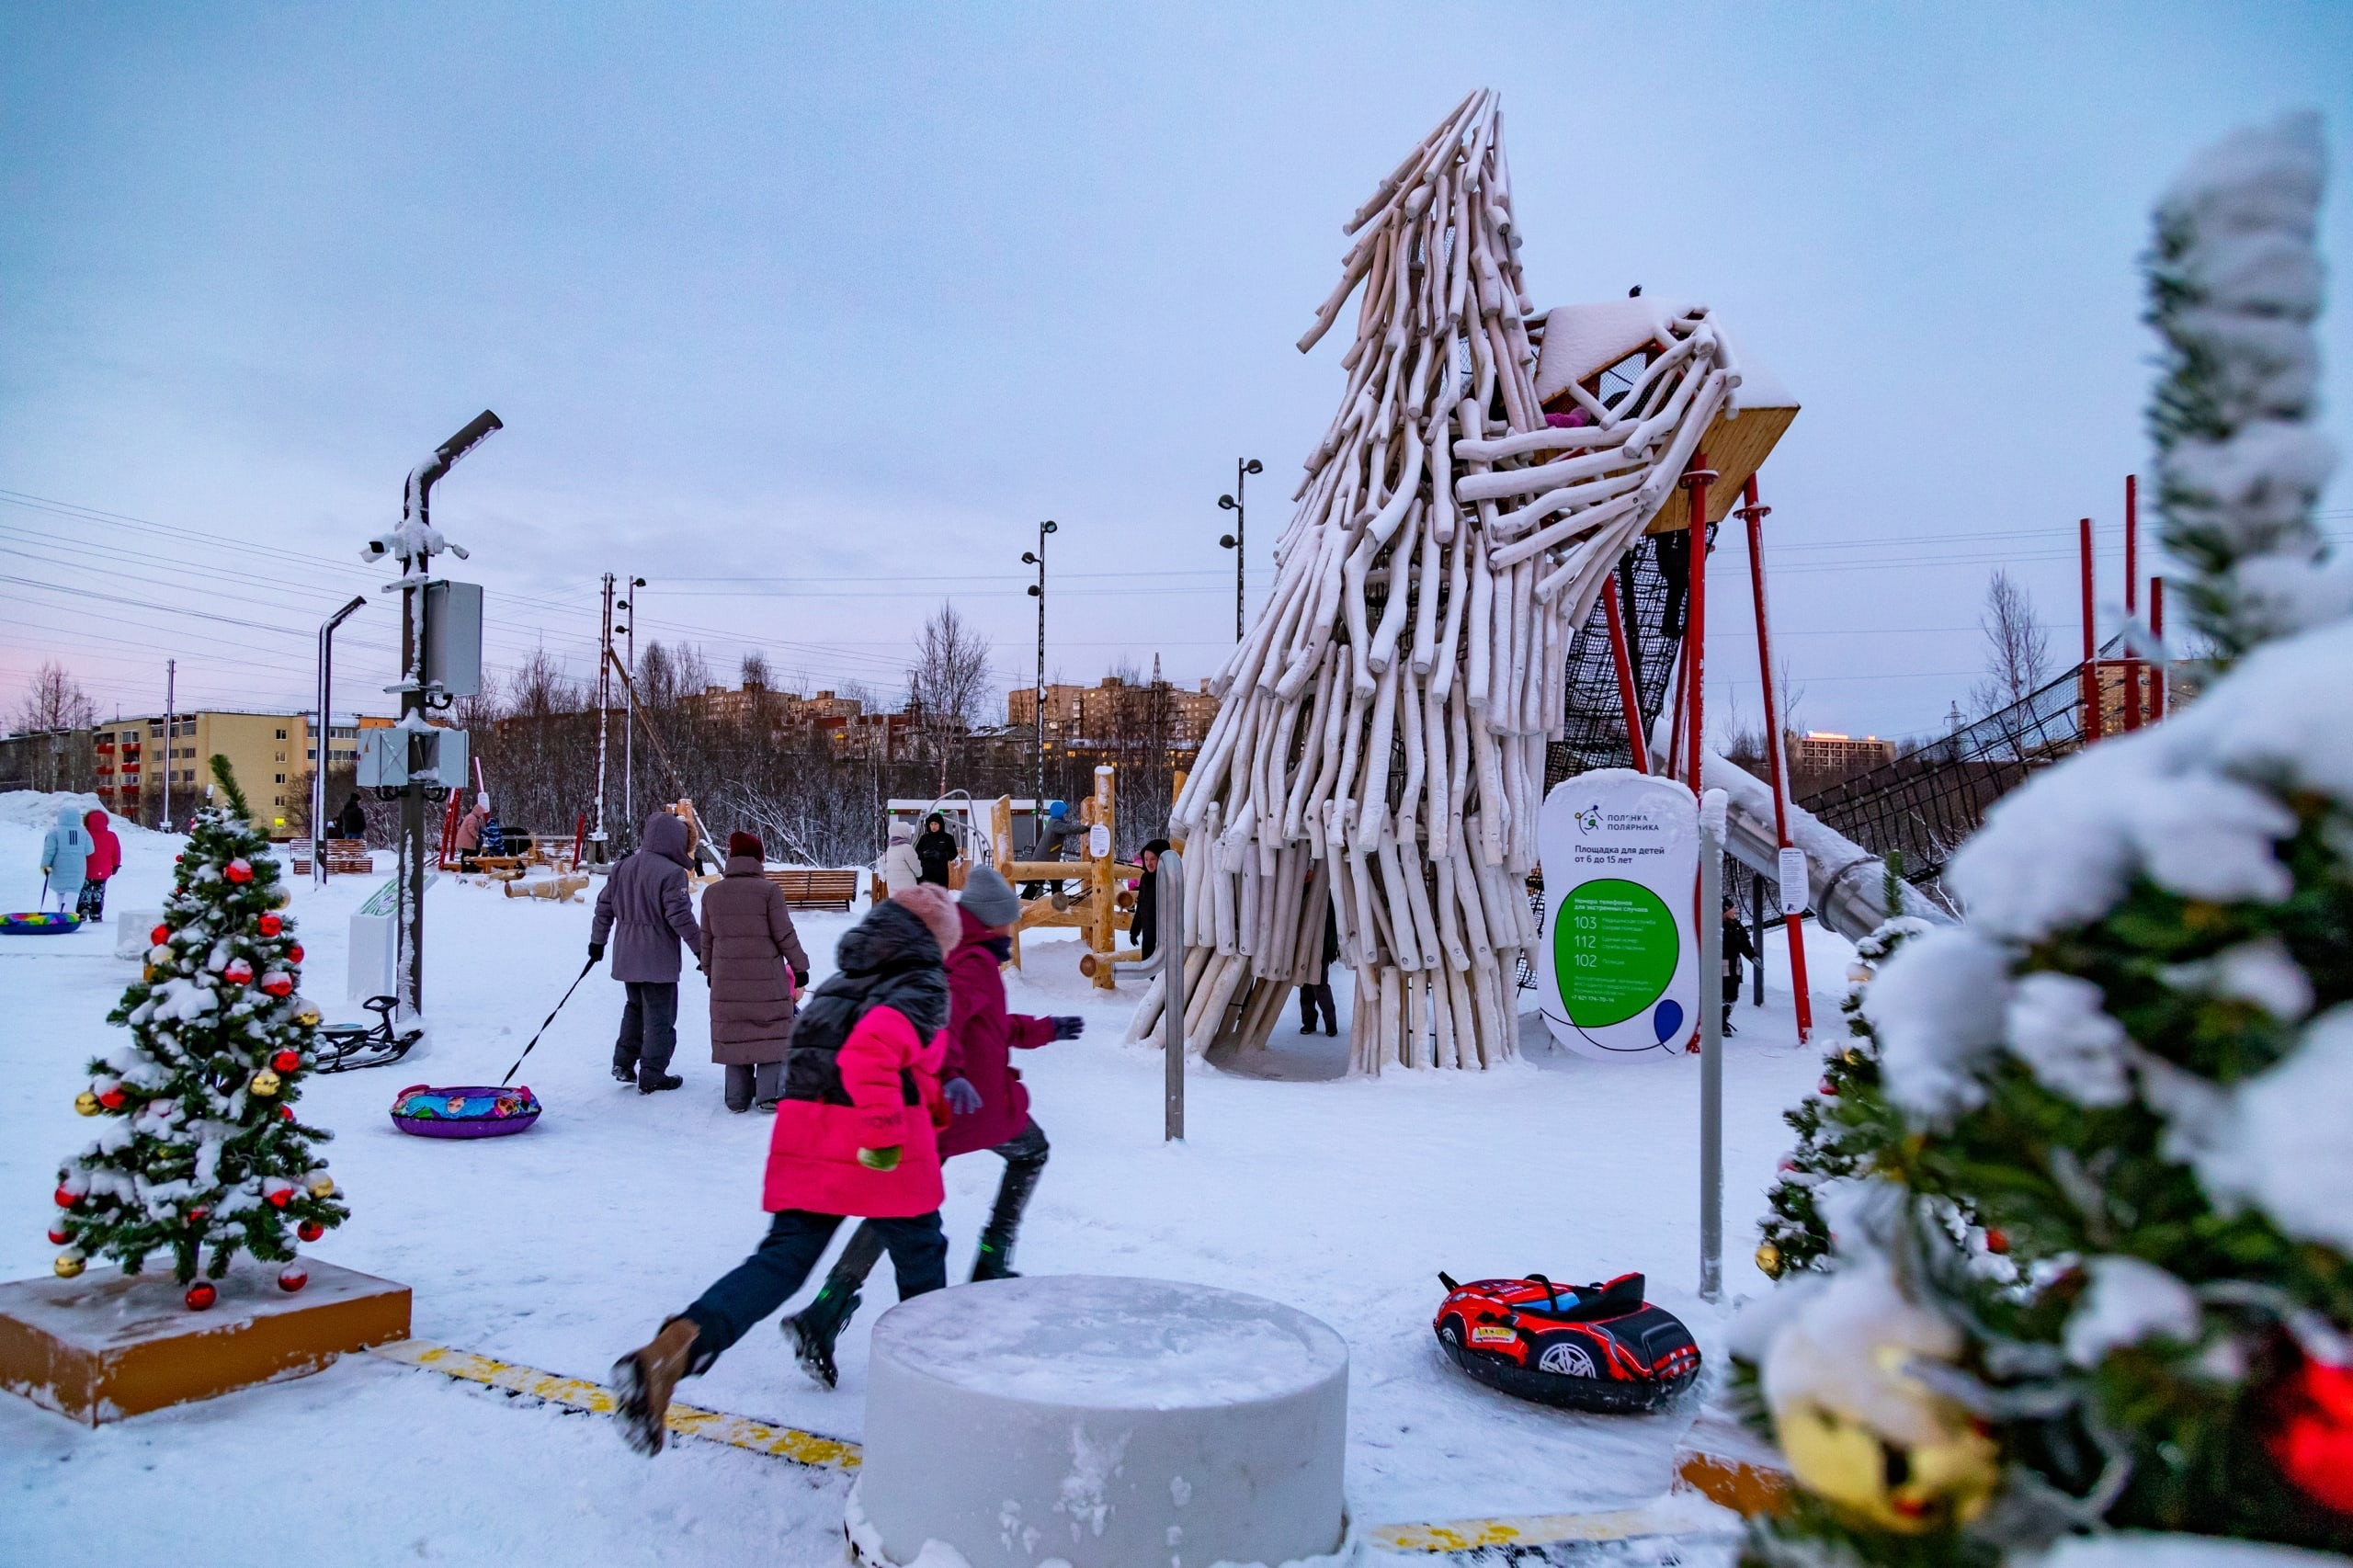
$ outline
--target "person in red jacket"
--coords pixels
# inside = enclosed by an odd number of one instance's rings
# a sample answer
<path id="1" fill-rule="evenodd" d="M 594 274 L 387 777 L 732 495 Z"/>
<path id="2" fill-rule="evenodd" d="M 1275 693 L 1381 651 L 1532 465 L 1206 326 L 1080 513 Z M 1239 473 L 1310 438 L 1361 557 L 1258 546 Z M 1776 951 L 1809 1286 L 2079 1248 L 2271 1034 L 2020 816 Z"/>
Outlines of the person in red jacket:
<path id="1" fill-rule="evenodd" d="M 766 1168 L 763 1205 L 774 1217 L 758 1249 L 612 1369 L 617 1414 L 625 1441 L 649 1457 L 662 1449 L 670 1395 L 681 1377 L 699 1373 L 801 1288 L 845 1216 L 858 1216 L 892 1258 L 902 1300 L 945 1287 L 946 1244 L 938 1212 L 944 1195 L 935 1129 L 945 1117 L 938 1081 L 950 1003 L 940 955 L 960 935 L 959 911 L 944 889 L 920 884 L 894 894 L 844 937 L 837 949 L 837 971 L 816 989 L 796 1024 Z"/>
<path id="2" fill-rule="evenodd" d="M 121 846 L 119 838 L 110 830 L 108 812 L 101 808 L 86 812 L 84 822 L 93 846 L 86 858 L 84 881 L 76 905 L 80 914 L 92 922 L 102 923 L 106 884 L 121 864 Z"/>
<path id="3" fill-rule="evenodd" d="M 1044 1017 L 1008 1014 L 1001 969 L 1010 955 L 1009 928 L 1019 914 L 1019 902 L 1010 884 L 993 868 L 982 864 L 969 874 L 960 901 L 961 939 L 946 960 L 951 1002 L 939 1076 L 950 1118 L 938 1135 L 940 1158 L 990 1149 L 1006 1163 L 971 1276 L 973 1281 L 1016 1277 L 1009 1262 L 1022 1215 L 1050 1155 L 1047 1139 L 1029 1111 L 1029 1097 L 1009 1051 L 1080 1037 L 1086 1020 L 1076 1016 Z M 861 1301 L 858 1291 L 881 1252 L 884 1239 L 873 1228 L 863 1224 L 854 1233 L 811 1305 L 787 1322 L 799 1361 L 811 1376 L 828 1388 L 835 1384 L 835 1346 Z"/>

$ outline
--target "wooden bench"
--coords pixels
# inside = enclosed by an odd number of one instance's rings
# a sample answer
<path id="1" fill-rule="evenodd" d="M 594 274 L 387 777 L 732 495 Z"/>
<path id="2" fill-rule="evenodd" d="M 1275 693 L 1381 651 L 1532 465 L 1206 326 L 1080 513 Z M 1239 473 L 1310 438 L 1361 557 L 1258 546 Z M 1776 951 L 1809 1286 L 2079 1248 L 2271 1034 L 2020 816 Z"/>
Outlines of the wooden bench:
<path id="1" fill-rule="evenodd" d="M 800 868 L 774 868 L 766 869 L 764 875 L 783 892 L 790 908 L 825 908 L 849 912 L 856 899 L 858 875 L 856 870 Z"/>
<path id="2" fill-rule="evenodd" d="M 371 874 L 372 861 L 364 841 L 359 839 L 328 839 L 325 849 L 325 865 L 328 874 Z"/>

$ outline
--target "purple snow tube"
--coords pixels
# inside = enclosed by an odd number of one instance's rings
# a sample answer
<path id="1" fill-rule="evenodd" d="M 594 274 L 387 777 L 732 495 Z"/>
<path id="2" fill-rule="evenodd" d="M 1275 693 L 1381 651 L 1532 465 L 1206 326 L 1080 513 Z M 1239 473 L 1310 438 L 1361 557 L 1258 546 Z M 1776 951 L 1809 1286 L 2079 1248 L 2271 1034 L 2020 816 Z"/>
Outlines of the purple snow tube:
<path id="1" fill-rule="evenodd" d="M 14 935 L 54 935 L 70 934 L 79 929 L 84 918 L 76 913 L 54 913 L 32 911 L 0 914 L 0 933 Z"/>
<path id="2" fill-rule="evenodd" d="M 542 1108 L 527 1086 L 434 1086 L 418 1084 L 400 1091 L 390 1112 L 394 1128 L 408 1135 L 443 1139 L 473 1139 L 510 1135 L 527 1131 L 540 1117 Z"/>

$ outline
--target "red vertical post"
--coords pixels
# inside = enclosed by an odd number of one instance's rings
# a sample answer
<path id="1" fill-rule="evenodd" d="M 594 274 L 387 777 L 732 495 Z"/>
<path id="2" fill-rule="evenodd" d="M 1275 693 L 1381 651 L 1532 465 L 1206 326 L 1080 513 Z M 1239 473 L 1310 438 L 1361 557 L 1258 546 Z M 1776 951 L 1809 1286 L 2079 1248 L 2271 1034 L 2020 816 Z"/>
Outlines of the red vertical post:
<path id="1" fill-rule="evenodd" d="M 2164 603 L 2165 579 L 2161 574 L 2151 577 L 2149 597 L 2152 635 L 2162 649 L 2165 627 Z M 2165 710 L 2167 665 L 2163 656 L 2152 669 L 2150 687 L 2150 708 L 2153 721 L 2163 719 Z"/>
<path id="2" fill-rule="evenodd" d="M 1620 604 L 1618 581 L 1613 572 L 1611 580 L 1605 585 L 1602 597 L 1632 768 L 1646 775 L 1650 770 L 1646 742 L 1641 714 L 1639 695 L 1632 675 L 1630 647 Z"/>
<path id="3" fill-rule="evenodd" d="M 2124 607 L 2128 626 L 2128 638 L 2131 635 L 2130 628 L 2137 613 L 2137 475 L 2128 474 L 2125 481 Z M 2142 722 L 2141 702 L 2141 663 L 2128 645 L 2123 670 L 2123 727 L 2128 730 L 2136 730 Z"/>
<path id="4" fill-rule="evenodd" d="M 1688 492 L 1690 503 L 1690 541 L 1687 619 L 1684 642 L 1687 676 L 1686 734 L 1684 744 L 1688 784 L 1696 796 L 1703 790 L 1703 734 L 1704 656 L 1709 485 L 1716 474 L 1707 467 L 1705 452 L 1695 452 L 1682 480 Z M 1702 912 L 1711 917 L 1715 912 Z"/>
<path id="5" fill-rule="evenodd" d="M 1787 819 L 1787 781 L 1781 725 L 1774 685 L 1765 580 L 1761 553 L 1761 522 L 1770 510 L 1759 503 L 1757 482 L 1753 474 L 1745 482 L 1742 517 L 1746 526 L 1764 714 L 1765 740 L 1773 799 L 1777 843 L 1781 849 L 1792 847 Z M 1789 944 L 1793 999 L 1800 1045 L 1809 1041 L 1813 1027 L 1801 914 L 1783 914 L 1783 924 Z"/>
<path id="6" fill-rule="evenodd" d="M 2079 521 L 2083 659 L 2081 672 L 2084 687 L 2085 715 L 2082 727 L 2082 740 L 2086 745 L 2099 739 L 2102 733 L 2101 694 L 2097 660 L 2096 628 L 2094 615 L 2094 548 L 2091 518 L 2086 517 Z"/>

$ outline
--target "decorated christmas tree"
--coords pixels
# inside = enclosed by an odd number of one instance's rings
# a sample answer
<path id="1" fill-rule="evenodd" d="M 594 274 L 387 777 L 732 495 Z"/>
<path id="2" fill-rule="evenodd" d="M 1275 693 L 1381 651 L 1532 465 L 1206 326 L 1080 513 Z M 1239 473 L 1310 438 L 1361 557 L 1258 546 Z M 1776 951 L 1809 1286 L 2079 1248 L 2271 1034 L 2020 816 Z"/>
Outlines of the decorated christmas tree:
<path id="1" fill-rule="evenodd" d="M 2312 247 L 2323 172 L 2318 120 L 2301 117 L 2232 137 L 2194 162 L 2162 203 L 2148 273 L 2166 362 L 2153 414 L 2168 547 L 2199 570 L 2189 600 L 2222 665 L 2199 699 L 2163 724 L 2096 744 L 2005 801 L 1949 869 L 1969 921 L 1915 937 L 1871 982 L 1860 1007 L 1879 1043 L 1883 1094 L 1903 1134 L 1881 1141 L 1840 1221 L 1826 1270 L 1786 1281 L 1739 1328 L 1769 1424 L 1799 1484 L 1790 1512 L 1758 1528 L 1747 1554 L 1755 1563 L 2279 1563 L 2353 1550 L 2353 629 L 2344 575 L 2325 561 L 2311 516 L 2334 456 L 2313 425 L 2321 267 Z M 2013 1268 L 1978 1267 L 1957 1209 L 2000 1231 Z"/>
<path id="2" fill-rule="evenodd" d="M 224 757 L 211 761 L 222 801 L 198 814 L 141 975 L 108 1018 L 130 1030 L 130 1040 L 90 1062 L 91 1083 L 75 1103 L 82 1115 L 107 1119 L 98 1135 L 61 1170 L 51 1241 L 63 1244 L 54 1270 L 66 1278 L 81 1273 L 87 1256 L 105 1254 L 137 1274 L 156 1253 L 167 1254 L 191 1308 L 210 1307 L 236 1252 L 282 1266 L 277 1279 L 290 1292 L 307 1281 L 295 1250 L 347 1217 L 314 1146 L 331 1135 L 300 1121 L 295 1109 L 319 1014 L 297 991 L 302 953 L 267 838 L 256 828 Z"/>

